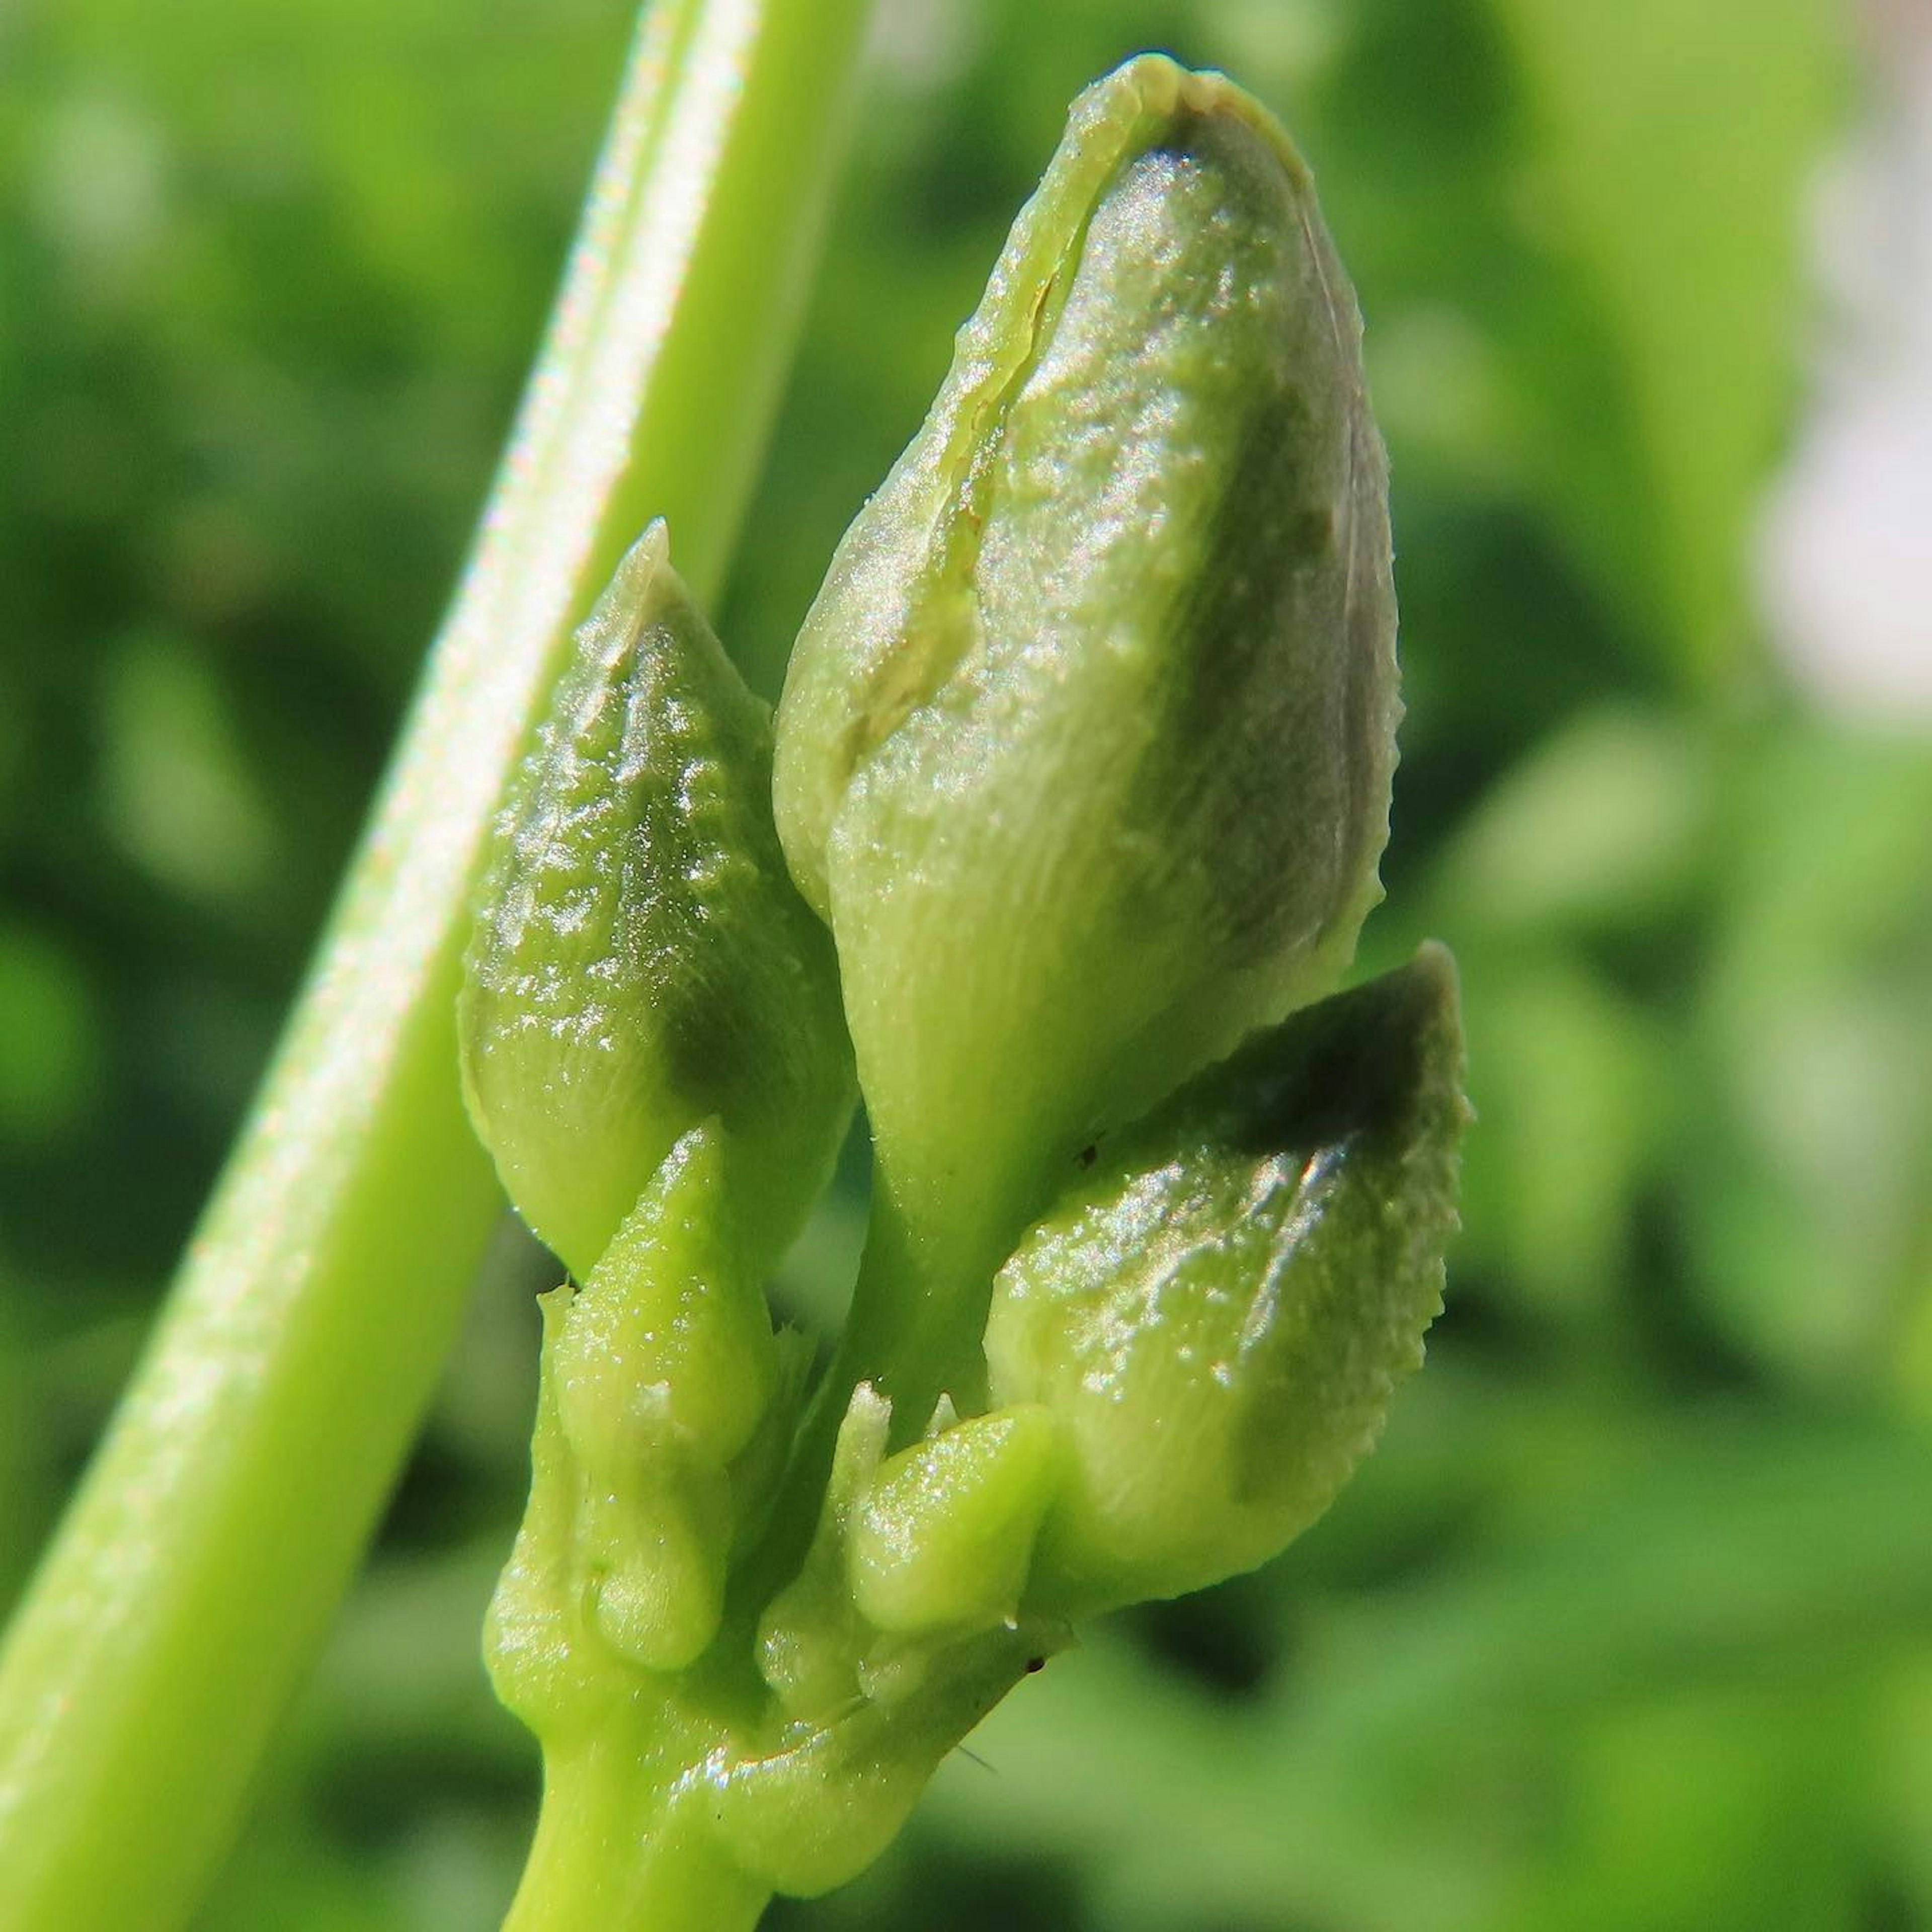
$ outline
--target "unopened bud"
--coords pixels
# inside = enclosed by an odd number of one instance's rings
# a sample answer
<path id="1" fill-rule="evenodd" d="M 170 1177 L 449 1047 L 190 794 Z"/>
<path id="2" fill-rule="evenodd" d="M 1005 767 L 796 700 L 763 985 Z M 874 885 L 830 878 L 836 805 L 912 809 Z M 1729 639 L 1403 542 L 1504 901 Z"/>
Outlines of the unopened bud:
<path id="1" fill-rule="evenodd" d="M 676 1139 L 714 1114 L 736 1153 L 744 1217 L 770 1254 L 782 1250 L 822 1182 L 850 1110 L 850 1075 L 832 949 L 787 877 L 770 814 L 770 716 L 732 665 L 669 564 L 664 524 L 657 521 L 631 551 L 576 641 L 574 659 L 500 820 L 467 967 L 460 1013 L 465 1089 L 472 1118 L 518 1209 L 580 1280 L 588 1271 Z"/>
<path id="2" fill-rule="evenodd" d="M 993 1626 L 1015 1616 L 1027 1577 L 1035 1536 L 1052 1491 L 1055 1455 L 1055 1419 L 1040 1408 L 1022 1406 L 960 1422 L 891 1457 L 879 1469 L 856 1515 L 847 1556 L 854 1600 L 862 1616 L 880 1631 L 903 1634 Z"/>
<path id="3" fill-rule="evenodd" d="M 1456 1148 L 1465 1118 L 1455 980 L 1447 953 L 1432 946 L 1403 970 L 1302 1011 L 1193 1083 L 1120 1139 L 1033 1229 L 999 1275 L 985 1341 L 994 1400 L 1044 1404 L 1062 1426 L 1061 1476 L 1042 1530 L 1027 1601 L 1034 1612 L 1070 1615 L 1199 1588 L 1264 1561 L 1318 1516 L 1378 1433 L 1394 1384 L 1420 1364 L 1424 1331 L 1440 1308 L 1443 1247 L 1454 1226 Z"/>
<path id="4" fill-rule="evenodd" d="M 1097 1127 L 1129 1120 L 1246 1034 L 1334 982 L 1378 890 L 1397 706 L 1384 459 L 1363 389 L 1358 314 L 1300 160 L 1277 123 L 1229 82 L 1144 56 L 1083 94 L 1042 187 L 1019 218 L 926 425 L 846 536 L 797 643 L 780 712 L 776 764 L 778 820 L 795 877 L 835 929 L 862 1086 L 887 1180 L 916 1220 L 933 1198 L 972 1190 L 992 1216 L 1037 1211 L 1036 1177 Z"/>
<path id="5" fill-rule="evenodd" d="M 568 1558 L 582 1612 L 611 1649 L 650 1670 L 675 1670 L 690 1663 L 712 1640 L 722 1613 L 728 1556 L 738 1527 L 730 1466 L 753 1441 L 776 1393 L 781 1360 L 760 1278 L 731 1234 L 720 1132 L 713 1121 L 679 1141 L 556 1323 L 544 1358 L 544 1402 L 553 1411 L 570 1470 Z"/>

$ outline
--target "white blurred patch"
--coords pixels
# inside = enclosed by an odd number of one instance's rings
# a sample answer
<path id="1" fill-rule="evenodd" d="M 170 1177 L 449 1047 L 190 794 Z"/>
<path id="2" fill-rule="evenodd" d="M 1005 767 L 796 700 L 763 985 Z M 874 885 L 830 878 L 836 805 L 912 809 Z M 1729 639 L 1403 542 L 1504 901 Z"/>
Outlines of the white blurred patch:
<path id="1" fill-rule="evenodd" d="M 962 72 L 974 56 L 986 26 L 976 7 L 964 0 L 882 0 L 874 16 L 868 56 L 896 92 L 917 94 L 936 93 Z"/>
<path id="2" fill-rule="evenodd" d="M 1870 122 L 1821 184 L 1816 256 L 1831 318 L 1808 422 L 1767 506 L 1760 532 L 1758 580 L 1768 626 L 1793 677 L 1822 706 L 1843 715 L 1932 724 L 1932 0 L 1894 0 L 1871 10 L 1878 56 Z"/>
<path id="3" fill-rule="evenodd" d="M 46 113 L 27 170 L 28 205 L 56 249 L 93 260 L 123 257 L 146 245 L 160 226 L 165 194 L 166 154 L 159 128 L 130 100 L 100 94 L 80 93 L 60 101 Z"/>

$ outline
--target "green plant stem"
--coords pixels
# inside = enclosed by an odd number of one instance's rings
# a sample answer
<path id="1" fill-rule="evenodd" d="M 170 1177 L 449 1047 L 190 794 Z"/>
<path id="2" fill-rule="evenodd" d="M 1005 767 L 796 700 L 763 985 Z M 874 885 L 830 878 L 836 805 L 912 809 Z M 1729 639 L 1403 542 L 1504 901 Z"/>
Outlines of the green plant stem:
<path id="1" fill-rule="evenodd" d="M 308 986 L 107 1439 L 24 1605 L 0 1664 L 0 1910 L 10 1932 L 178 1924 L 230 1834 L 260 1750 L 346 1586 L 433 1388 L 499 1197 L 459 1105 L 452 1010 L 471 874 L 486 827 L 568 634 L 649 514 L 668 515 L 683 574 L 704 594 L 719 580 L 791 344 L 839 141 L 866 0 L 670 0 L 645 19 L 545 346 L 455 601 Z"/>
<path id="2" fill-rule="evenodd" d="M 702 1789 L 686 1784 L 667 1799 L 658 1780 L 663 1769 L 622 1724 L 611 1735 L 576 1753 L 547 1752 L 543 1804 L 527 1864 L 502 1932 L 670 1932 L 673 1928 L 712 1932 L 751 1932 L 771 1894 L 720 1854 L 692 1807 L 704 1798 Z"/>

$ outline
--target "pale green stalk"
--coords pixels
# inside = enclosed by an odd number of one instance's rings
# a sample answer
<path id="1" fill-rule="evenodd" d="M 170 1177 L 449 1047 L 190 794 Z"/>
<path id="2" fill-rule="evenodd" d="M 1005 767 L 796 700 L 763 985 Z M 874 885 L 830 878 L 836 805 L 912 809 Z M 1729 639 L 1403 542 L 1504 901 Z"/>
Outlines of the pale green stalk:
<path id="1" fill-rule="evenodd" d="M 790 347 L 838 146 L 866 0 L 667 0 L 643 26 L 554 320 L 466 572 L 309 985 L 120 1412 L 0 1658 L 0 1916 L 11 1932 L 178 1924 L 232 1832 L 254 1762 L 347 1582 L 430 1395 L 500 1196 L 458 1097 L 453 1010 L 471 878 L 484 833 L 566 637 L 649 515 L 668 516 L 685 574 L 705 593 L 718 584 Z"/>
<path id="2" fill-rule="evenodd" d="M 708 1793 L 697 1784 L 682 1809 L 665 1804 L 662 1788 L 676 1773 L 657 1760 L 664 1739 L 621 1724 L 612 1733 L 574 1755 L 546 1755 L 544 1802 L 526 1869 L 502 1932 L 752 1932 L 770 1900 L 770 1890 L 723 1855 L 693 1815 Z"/>

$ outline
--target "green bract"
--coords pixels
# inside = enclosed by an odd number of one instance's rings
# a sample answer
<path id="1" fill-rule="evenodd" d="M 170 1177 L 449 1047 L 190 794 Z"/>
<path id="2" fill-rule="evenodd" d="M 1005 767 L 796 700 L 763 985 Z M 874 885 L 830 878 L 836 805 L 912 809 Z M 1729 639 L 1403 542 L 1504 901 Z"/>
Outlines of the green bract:
<path id="1" fill-rule="evenodd" d="M 830 948 L 786 877 L 770 818 L 770 716 L 731 664 L 670 565 L 665 526 L 656 522 L 633 548 L 576 639 L 572 663 L 498 822 L 462 995 L 463 1070 L 470 1112 L 518 1210 L 576 1274 L 586 1274 L 674 1140 L 708 1116 L 718 1117 L 750 1216 L 774 1255 L 790 1237 L 823 1180 L 850 1108 L 850 1074 Z"/>

